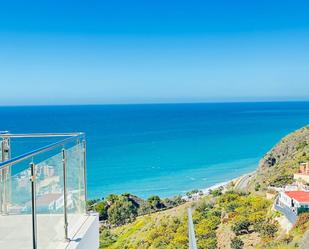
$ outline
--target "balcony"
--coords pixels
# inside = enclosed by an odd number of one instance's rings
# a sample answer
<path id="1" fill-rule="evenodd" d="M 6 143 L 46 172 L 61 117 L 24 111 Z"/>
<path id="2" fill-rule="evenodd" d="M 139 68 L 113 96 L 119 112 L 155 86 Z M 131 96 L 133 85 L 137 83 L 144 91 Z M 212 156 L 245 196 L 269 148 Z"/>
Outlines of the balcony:
<path id="1" fill-rule="evenodd" d="M 84 133 L 48 134 L 10 134 L 6 132 L 0 132 L 0 248 L 13 249 L 30 249 L 81 248 L 93 249 L 99 247 L 99 224 L 97 215 L 86 212 L 86 142 Z"/>

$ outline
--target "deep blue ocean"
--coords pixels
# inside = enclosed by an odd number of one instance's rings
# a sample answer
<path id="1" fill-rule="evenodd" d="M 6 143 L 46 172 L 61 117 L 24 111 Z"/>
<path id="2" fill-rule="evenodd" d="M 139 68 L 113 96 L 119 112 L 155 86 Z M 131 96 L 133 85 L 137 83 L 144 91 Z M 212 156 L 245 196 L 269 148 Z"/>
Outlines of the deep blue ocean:
<path id="1" fill-rule="evenodd" d="M 0 107 L 0 130 L 8 130 L 13 133 L 40 132 L 63 132 L 82 131 L 86 132 L 88 147 L 88 194 L 91 199 L 105 196 L 110 193 L 118 193 L 129 192 L 144 197 L 155 194 L 165 197 L 184 193 L 195 188 L 205 188 L 220 182 L 225 181 L 254 170 L 257 166 L 259 159 L 283 136 L 309 123 L 309 102 L 276 102 L 272 103 L 228 103 L 182 104 L 133 105 L 54 106 L 8 107 Z"/>

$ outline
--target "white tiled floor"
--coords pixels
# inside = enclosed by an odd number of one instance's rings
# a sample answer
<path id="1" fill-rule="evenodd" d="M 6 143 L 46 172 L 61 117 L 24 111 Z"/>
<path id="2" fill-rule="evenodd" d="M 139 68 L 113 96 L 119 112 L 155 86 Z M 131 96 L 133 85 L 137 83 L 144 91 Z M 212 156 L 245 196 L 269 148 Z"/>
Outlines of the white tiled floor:
<path id="1" fill-rule="evenodd" d="M 0 248 L 11 249 L 32 249 L 32 224 L 31 215 L 0 215 Z M 63 215 L 58 215 L 55 214 L 51 215 L 37 215 L 37 221 L 38 249 L 48 249 L 65 248 L 69 245 L 64 239 L 64 220 Z M 88 216 L 84 215 L 83 216 L 79 215 L 69 215 L 69 224 L 73 224 L 74 221 L 74 226 L 69 226 L 69 237 L 73 238 L 83 224 L 87 219 Z"/>

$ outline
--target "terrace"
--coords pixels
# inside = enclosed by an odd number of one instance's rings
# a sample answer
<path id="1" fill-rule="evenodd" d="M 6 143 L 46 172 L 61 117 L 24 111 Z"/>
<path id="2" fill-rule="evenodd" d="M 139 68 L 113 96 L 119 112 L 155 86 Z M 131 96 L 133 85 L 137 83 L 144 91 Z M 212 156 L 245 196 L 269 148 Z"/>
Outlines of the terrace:
<path id="1" fill-rule="evenodd" d="M 86 212 L 86 142 L 84 133 L 44 134 L 10 134 L 6 132 L 0 132 L 0 248 L 15 249 L 36 249 L 75 248 L 86 249 L 98 248 L 99 231 L 98 215 Z"/>

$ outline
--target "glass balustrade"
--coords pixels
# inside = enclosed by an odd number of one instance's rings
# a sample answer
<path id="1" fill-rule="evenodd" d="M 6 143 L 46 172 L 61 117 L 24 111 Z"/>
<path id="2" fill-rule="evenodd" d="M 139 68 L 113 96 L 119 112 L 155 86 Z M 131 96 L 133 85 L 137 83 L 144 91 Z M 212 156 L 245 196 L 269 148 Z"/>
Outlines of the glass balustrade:
<path id="1" fill-rule="evenodd" d="M 66 244 L 74 236 L 85 220 L 86 214 L 85 149 L 85 138 L 83 133 L 69 134 L 0 134 L 0 244 L 0 248 L 24 249 L 33 248 L 52 249 L 57 248 L 62 244 Z M 30 148 L 34 148 L 35 138 L 47 138 L 52 137 L 54 143 L 33 150 L 18 156 L 11 158 L 12 148 L 18 150 L 18 146 L 27 146 L 27 139 L 31 139 L 31 144 Z M 59 142 L 54 142 L 56 137 L 60 138 Z M 14 146 L 15 140 L 20 142 Z M 39 141 L 38 145 L 43 145 Z"/>

